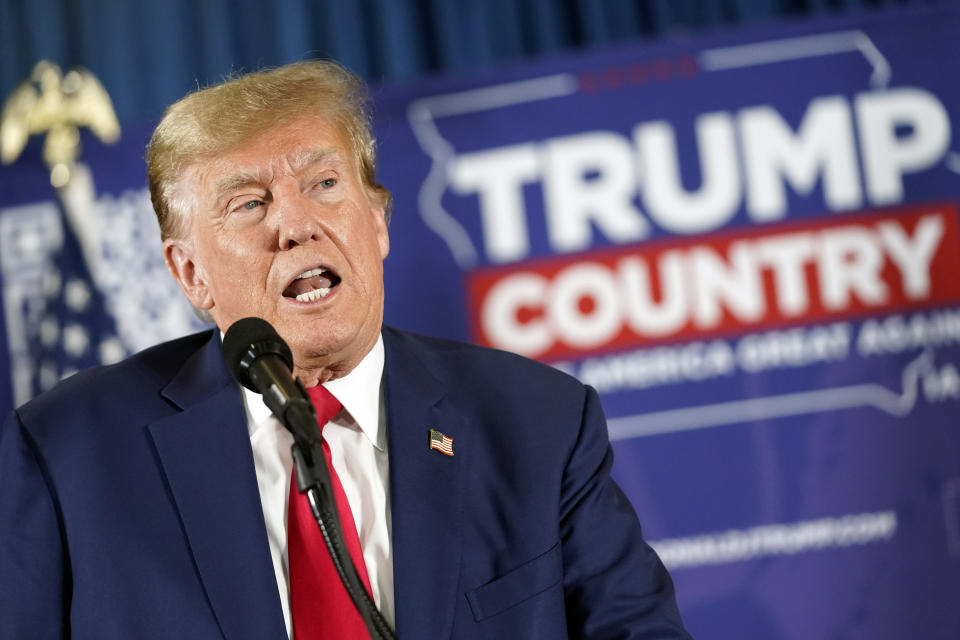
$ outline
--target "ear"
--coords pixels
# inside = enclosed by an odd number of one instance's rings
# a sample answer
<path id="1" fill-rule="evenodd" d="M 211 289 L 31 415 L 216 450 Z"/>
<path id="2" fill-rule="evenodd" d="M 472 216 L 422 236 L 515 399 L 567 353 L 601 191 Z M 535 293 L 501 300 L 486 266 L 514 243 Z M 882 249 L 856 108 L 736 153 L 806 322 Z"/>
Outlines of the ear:
<path id="1" fill-rule="evenodd" d="M 166 264 L 171 274 L 177 282 L 192 305 L 198 310 L 208 310 L 213 307 L 213 299 L 206 282 L 206 276 L 202 267 L 197 264 L 194 253 L 194 249 L 189 242 L 179 239 L 166 239 L 163 244 L 163 251 Z"/>
<path id="2" fill-rule="evenodd" d="M 385 210 L 383 206 L 373 205 L 370 210 L 374 220 L 375 230 L 378 244 L 382 260 L 386 258 L 389 253 L 390 242 L 386 219 Z"/>

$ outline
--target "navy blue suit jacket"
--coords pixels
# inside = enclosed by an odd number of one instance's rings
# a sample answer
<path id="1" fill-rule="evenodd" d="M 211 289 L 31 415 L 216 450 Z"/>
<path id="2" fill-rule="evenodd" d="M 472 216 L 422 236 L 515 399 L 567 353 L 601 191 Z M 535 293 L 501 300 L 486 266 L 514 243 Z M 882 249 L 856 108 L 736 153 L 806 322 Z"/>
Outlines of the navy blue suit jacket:
<path id="1" fill-rule="evenodd" d="M 0 435 L 0 637 L 98 639 L 169 638 L 255 640 L 286 638 L 240 393 L 224 365 L 216 332 L 205 332 L 149 349 L 118 365 L 81 372 L 10 415 Z M 596 392 L 560 372 L 509 354 L 383 328 L 397 631 L 400 640 L 440 639 L 685 638 L 669 576 L 642 538 L 634 511 L 609 476 L 612 457 Z M 430 427 L 453 438 L 455 455 L 450 458 L 427 447 Z"/>

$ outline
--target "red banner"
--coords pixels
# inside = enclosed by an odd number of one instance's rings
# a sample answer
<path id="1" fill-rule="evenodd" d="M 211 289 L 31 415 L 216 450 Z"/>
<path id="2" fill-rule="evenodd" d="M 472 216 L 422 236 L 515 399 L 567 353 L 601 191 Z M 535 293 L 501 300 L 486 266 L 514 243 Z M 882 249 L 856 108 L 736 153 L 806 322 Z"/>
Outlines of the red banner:
<path id="1" fill-rule="evenodd" d="M 956 205 L 949 201 L 866 213 L 825 218 L 812 222 L 755 227 L 686 240 L 648 243 L 476 270 L 468 275 L 467 283 L 473 339 L 482 344 L 508 349 L 549 361 L 656 343 L 856 316 L 913 309 L 960 300 L 960 242 Z"/>

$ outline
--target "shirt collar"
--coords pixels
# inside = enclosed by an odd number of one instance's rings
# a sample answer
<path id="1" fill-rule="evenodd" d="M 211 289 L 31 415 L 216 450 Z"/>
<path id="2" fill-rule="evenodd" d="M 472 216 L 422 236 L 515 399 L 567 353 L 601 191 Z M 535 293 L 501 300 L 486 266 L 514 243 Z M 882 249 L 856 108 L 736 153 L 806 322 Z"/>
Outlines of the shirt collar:
<path id="1" fill-rule="evenodd" d="M 355 424 L 377 449 L 383 450 L 386 444 L 384 431 L 380 424 L 381 386 L 385 358 L 382 336 L 378 336 L 378 340 L 374 346 L 354 369 L 344 376 L 327 382 L 323 385 L 343 406 L 348 414 L 345 421 L 342 417 L 334 421 L 349 426 Z M 260 425 L 273 414 L 263 402 L 260 394 L 241 385 L 251 438 Z"/>

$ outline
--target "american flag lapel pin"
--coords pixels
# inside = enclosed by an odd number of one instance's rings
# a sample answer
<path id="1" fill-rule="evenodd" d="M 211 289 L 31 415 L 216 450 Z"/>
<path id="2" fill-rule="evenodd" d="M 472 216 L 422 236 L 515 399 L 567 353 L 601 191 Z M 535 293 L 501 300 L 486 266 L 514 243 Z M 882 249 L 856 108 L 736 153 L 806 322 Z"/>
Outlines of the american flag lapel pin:
<path id="1" fill-rule="evenodd" d="M 438 451 L 449 456 L 454 456 L 453 447 L 453 439 L 434 429 L 429 429 L 429 445 L 430 449 Z"/>

